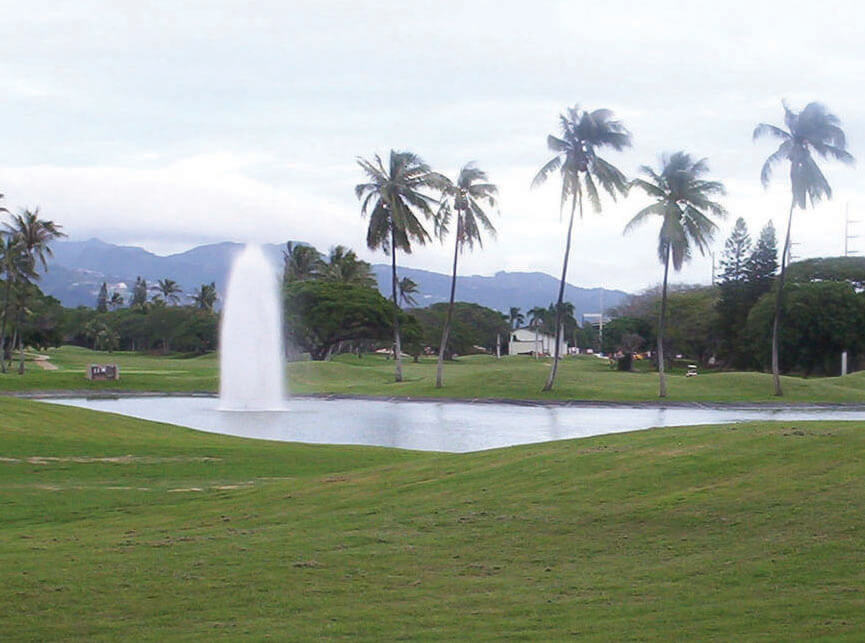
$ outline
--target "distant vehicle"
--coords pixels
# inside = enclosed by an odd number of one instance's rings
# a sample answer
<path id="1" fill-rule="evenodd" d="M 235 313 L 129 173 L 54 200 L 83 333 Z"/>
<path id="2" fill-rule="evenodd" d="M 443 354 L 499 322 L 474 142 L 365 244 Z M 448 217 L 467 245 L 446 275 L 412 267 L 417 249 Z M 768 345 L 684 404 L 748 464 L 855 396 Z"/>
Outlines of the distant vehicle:
<path id="1" fill-rule="evenodd" d="M 687 365 L 687 371 L 685 375 L 687 377 L 698 376 L 697 365 L 692 364 Z"/>

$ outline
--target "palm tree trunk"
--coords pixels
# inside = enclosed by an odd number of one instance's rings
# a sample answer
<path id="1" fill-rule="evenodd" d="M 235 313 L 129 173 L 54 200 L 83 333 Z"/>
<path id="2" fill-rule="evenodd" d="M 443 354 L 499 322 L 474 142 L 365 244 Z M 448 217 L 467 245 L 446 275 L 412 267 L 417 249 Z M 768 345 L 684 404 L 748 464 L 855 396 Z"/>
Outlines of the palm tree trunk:
<path id="1" fill-rule="evenodd" d="M 19 309 L 18 322 L 18 333 L 19 355 L 19 361 L 18 374 L 22 376 L 25 372 L 24 359 L 23 330 L 23 312 L 25 308 L 24 303 L 22 301 Z"/>
<path id="2" fill-rule="evenodd" d="M 657 346 L 659 378 L 659 397 L 663 398 L 667 396 L 663 343 L 665 327 L 665 320 L 667 296 L 668 275 L 671 251 L 671 245 L 668 241 L 666 252 L 663 283 L 662 290 L 662 298 L 658 329 Z"/>
<path id="3" fill-rule="evenodd" d="M 455 295 L 455 289 L 457 274 L 457 268 L 461 237 L 462 225 L 462 220 L 458 210 L 457 216 L 458 216 L 455 247 L 454 253 L 452 279 L 450 294 L 449 304 L 443 329 L 437 365 L 436 380 L 436 388 L 442 388 L 443 372 L 443 365 L 444 355 L 451 326 Z"/>
<path id="4" fill-rule="evenodd" d="M 398 286 L 396 262 L 396 254 L 395 231 L 393 227 L 393 221 L 391 221 L 391 243 L 392 265 L 392 295 L 394 307 L 394 346 L 395 368 L 395 381 L 400 383 L 403 379 L 402 373 L 401 350 L 401 344 L 399 324 Z"/>
<path id="5" fill-rule="evenodd" d="M 781 259 L 781 269 L 779 277 L 776 295 L 772 334 L 772 368 L 774 387 L 774 395 L 779 396 L 783 396 L 780 378 L 779 355 L 779 335 L 781 322 L 782 308 L 782 296 L 785 280 L 788 254 L 790 245 L 792 217 L 795 204 L 795 196 L 791 202 L 788 218 L 788 223 L 786 236 Z"/>
<path id="6" fill-rule="evenodd" d="M 580 191 L 578 199 L 575 193 L 572 199 L 572 206 L 570 215 L 562 273 L 557 301 L 555 321 L 555 341 L 553 363 L 547 380 L 542 390 L 547 391 L 552 390 L 560 357 L 561 327 L 562 306 L 568 266 L 572 231 L 574 216 L 577 200 L 579 200 L 579 205 L 581 220 L 583 215 L 582 200 L 582 196 Z"/>
<path id="7" fill-rule="evenodd" d="M 0 323 L 0 372 L 5 373 L 7 372 L 5 359 L 6 353 L 6 336 L 7 322 L 10 305 L 11 276 L 7 275 L 7 278 L 4 289 L 4 306 L 2 323 Z"/>

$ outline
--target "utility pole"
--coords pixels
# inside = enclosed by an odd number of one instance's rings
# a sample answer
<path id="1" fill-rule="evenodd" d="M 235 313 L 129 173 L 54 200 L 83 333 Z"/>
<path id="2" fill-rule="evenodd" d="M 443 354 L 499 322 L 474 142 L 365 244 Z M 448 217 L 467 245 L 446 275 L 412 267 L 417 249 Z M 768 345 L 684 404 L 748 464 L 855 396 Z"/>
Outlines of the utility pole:
<path id="1" fill-rule="evenodd" d="M 850 235 L 850 228 L 851 224 L 856 224 L 860 222 L 859 220 L 850 220 L 849 217 L 849 202 L 847 202 L 845 210 L 845 223 L 844 246 L 844 256 L 846 257 L 852 254 L 858 254 L 858 251 L 849 249 L 849 240 L 854 239 L 859 237 L 859 235 Z"/>
<path id="2" fill-rule="evenodd" d="M 599 331 L 600 353 L 603 354 L 604 353 L 603 346 L 603 337 L 604 315 L 604 290 L 605 289 L 601 288 L 600 293 L 600 318 Z"/>
<path id="3" fill-rule="evenodd" d="M 716 269 L 715 258 L 715 252 L 710 250 L 711 260 L 711 285 L 714 286 L 715 284 Z"/>
<path id="4" fill-rule="evenodd" d="M 792 251 L 794 245 L 797 246 L 802 244 L 799 242 L 795 242 L 791 241 L 788 248 L 787 257 L 787 265 L 791 264 L 794 259 L 798 259 L 801 257 L 798 255 L 794 255 Z"/>

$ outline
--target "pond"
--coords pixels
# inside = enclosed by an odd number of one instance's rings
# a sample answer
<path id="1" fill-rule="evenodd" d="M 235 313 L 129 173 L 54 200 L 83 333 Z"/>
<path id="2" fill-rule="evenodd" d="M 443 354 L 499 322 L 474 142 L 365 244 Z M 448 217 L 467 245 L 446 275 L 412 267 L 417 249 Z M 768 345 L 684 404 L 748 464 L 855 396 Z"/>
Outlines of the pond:
<path id="1" fill-rule="evenodd" d="M 865 420 L 865 407 L 674 407 L 585 405 L 581 406 L 557 406 L 439 401 L 390 401 L 363 399 L 290 398 L 286 411 L 262 412 L 220 411 L 218 399 L 206 397 L 130 397 L 115 399 L 54 399 L 42 401 L 114 413 L 216 433 L 250 438 L 311 443 L 370 445 L 429 451 L 461 453 L 509 446 L 672 426 L 731 423 L 758 420 L 802 421 L 807 420 Z"/>

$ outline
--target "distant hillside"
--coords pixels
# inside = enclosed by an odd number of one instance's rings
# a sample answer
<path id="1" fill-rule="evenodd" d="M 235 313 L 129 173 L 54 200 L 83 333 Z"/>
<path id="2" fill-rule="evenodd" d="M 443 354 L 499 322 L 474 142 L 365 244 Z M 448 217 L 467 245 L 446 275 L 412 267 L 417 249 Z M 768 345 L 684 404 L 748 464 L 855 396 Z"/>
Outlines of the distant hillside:
<path id="1" fill-rule="evenodd" d="M 202 283 L 215 282 L 220 295 L 224 292 L 228 270 L 232 259 L 243 244 L 228 242 L 200 246 L 185 252 L 162 257 L 141 248 L 115 245 L 96 239 L 86 241 L 61 241 L 53 245 L 54 257 L 40 285 L 46 293 L 56 297 L 66 306 L 94 306 L 101 283 L 107 282 L 110 289 L 119 291 L 127 297 L 136 277 L 142 275 L 152 286 L 160 279 L 169 278 L 178 282 L 186 293 L 190 293 Z M 525 311 L 535 306 L 547 306 L 556 299 L 558 279 L 544 273 L 498 272 L 493 277 L 473 276 L 458 277 L 457 300 L 476 303 L 505 312 L 513 305 Z M 398 270 L 401 277 L 411 277 L 419 286 L 418 304 L 422 306 L 447 301 L 449 295 L 450 275 L 403 267 Z M 578 317 L 583 313 L 597 312 L 601 305 L 601 288 L 586 289 L 568 284 L 564 298 L 573 303 Z M 390 295 L 390 265 L 376 263 L 373 267 L 382 294 Z M 604 289 L 603 302 L 605 309 L 615 306 L 627 296 L 623 291 Z M 269 244 L 264 246 L 264 252 L 275 261 L 281 263 L 284 244 Z"/>

